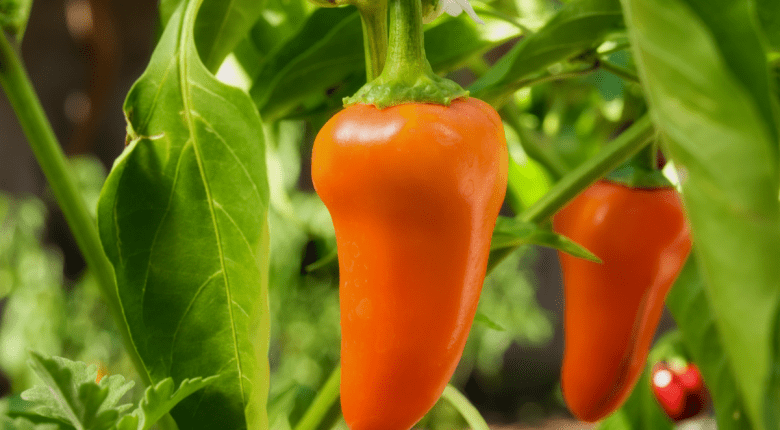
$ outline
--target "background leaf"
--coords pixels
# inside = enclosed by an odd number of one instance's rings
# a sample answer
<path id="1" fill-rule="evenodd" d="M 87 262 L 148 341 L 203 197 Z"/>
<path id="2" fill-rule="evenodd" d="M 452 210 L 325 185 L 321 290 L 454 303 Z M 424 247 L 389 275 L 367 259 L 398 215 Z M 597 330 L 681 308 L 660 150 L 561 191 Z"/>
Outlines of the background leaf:
<path id="1" fill-rule="evenodd" d="M 315 10 L 301 26 L 298 31 L 264 58 L 261 65 L 252 79 L 254 83 L 251 93 L 265 121 L 340 107 L 342 97 L 350 95 L 365 83 L 365 67 L 360 18 L 354 7 L 343 8 L 323 8 Z M 521 31 L 516 26 L 490 15 L 484 15 L 485 25 L 476 24 L 465 15 L 455 18 L 449 17 L 440 19 L 426 27 L 424 38 L 427 57 L 436 73 L 451 71 L 488 50 L 518 35 Z M 262 51 L 260 47 L 267 44 L 267 33 L 256 29 L 252 33 L 252 43 L 257 49 L 242 52 L 239 58 L 245 70 L 251 71 Z M 482 6 L 481 10 L 492 10 L 487 6 Z"/>
<path id="2" fill-rule="evenodd" d="M 469 89 L 473 96 L 497 106 L 504 104 L 507 97 L 516 91 L 520 82 L 556 63 L 566 60 L 585 51 L 596 48 L 611 33 L 622 30 L 624 26 L 619 0 L 575 0 L 568 3 L 536 33 L 526 37 L 504 56 L 486 73 L 473 83 Z"/>
<path id="3" fill-rule="evenodd" d="M 766 414 L 780 410 L 780 392 L 777 379 L 770 384 L 771 366 L 778 358 L 775 351 L 778 307 L 780 301 L 780 207 L 778 203 L 778 155 L 776 127 L 767 108 L 771 95 L 757 90 L 766 87 L 767 67 L 759 67 L 766 57 L 758 38 L 753 33 L 752 19 L 745 2 L 730 3 L 733 7 L 714 7 L 711 2 L 700 0 L 622 0 L 636 61 L 655 125 L 662 135 L 681 178 L 684 201 L 696 242 L 695 249 L 718 327 L 752 425 L 756 429 L 776 429 L 780 423 Z"/>
<path id="4" fill-rule="evenodd" d="M 171 412 L 181 429 L 267 429 L 265 407 L 268 387 L 267 216 L 268 198 L 262 125 L 254 105 L 244 92 L 218 82 L 202 65 L 195 48 L 192 30 L 200 2 L 193 0 L 171 17 L 146 71 L 132 88 L 125 103 L 130 143 L 115 164 L 102 192 L 98 213 L 100 233 L 107 254 L 115 268 L 120 299 L 134 343 L 153 383 L 172 377 L 177 384 L 187 379 L 217 375 L 215 383 L 178 404 Z"/>
<path id="5" fill-rule="evenodd" d="M 722 334 L 716 323 L 716 319 L 705 287 L 696 263 L 696 258 L 692 256 L 688 260 L 666 300 L 666 304 L 673 315 L 691 358 L 701 371 L 714 404 L 714 408 L 719 430 L 740 430 L 751 428 L 743 406 L 732 366 L 724 348 Z"/>

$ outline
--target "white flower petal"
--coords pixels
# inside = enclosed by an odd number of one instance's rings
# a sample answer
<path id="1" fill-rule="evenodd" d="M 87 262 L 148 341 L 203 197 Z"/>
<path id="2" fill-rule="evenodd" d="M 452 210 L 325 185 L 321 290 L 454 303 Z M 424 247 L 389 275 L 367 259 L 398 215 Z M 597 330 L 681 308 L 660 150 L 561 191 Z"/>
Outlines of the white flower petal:
<path id="1" fill-rule="evenodd" d="M 453 16 L 459 15 L 461 11 L 466 11 L 471 19 L 480 24 L 486 24 L 478 16 L 475 12 L 472 6 L 470 5 L 469 0 L 441 0 L 444 4 L 444 8 L 447 13 Z"/>

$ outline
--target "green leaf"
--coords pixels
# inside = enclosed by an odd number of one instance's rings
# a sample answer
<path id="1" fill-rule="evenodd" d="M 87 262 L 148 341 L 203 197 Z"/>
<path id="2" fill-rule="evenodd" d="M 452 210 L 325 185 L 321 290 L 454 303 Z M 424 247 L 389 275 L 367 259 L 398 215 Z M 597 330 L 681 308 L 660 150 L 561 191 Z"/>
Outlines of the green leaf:
<path id="1" fill-rule="evenodd" d="M 465 14 L 455 17 L 446 16 L 436 20 L 434 24 L 427 26 L 424 34 L 425 50 L 427 58 L 435 72 L 440 73 L 451 71 L 463 65 L 469 60 L 484 53 L 491 48 L 499 45 L 520 35 L 520 29 L 516 26 L 492 15 L 495 10 L 487 5 L 480 5 L 475 7 L 475 11 L 480 14 L 485 24 L 479 24 L 475 22 Z"/>
<path id="2" fill-rule="evenodd" d="M 318 96 L 313 103 L 317 105 L 324 100 L 327 90 L 354 74 L 361 75 L 364 69 L 364 58 L 361 27 L 359 14 L 352 8 L 321 8 L 312 13 L 297 33 L 277 49 L 264 61 L 256 77 L 253 78 L 254 85 L 250 92 L 265 120 L 270 121 L 286 116 L 313 96 Z"/>
<path id="3" fill-rule="evenodd" d="M 780 52 L 780 3 L 774 0 L 752 0 L 755 5 L 755 13 L 762 27 L 764 33 L 771 46 L 775 51 Z"/>
<path id="4" fill-rule="evenodd" d="M 0 427 L 4 430 L 63 430 L 63 427 L 57 424 L 47 423 L 36 423 L 24 417 L 18 417 L 14 419 L 4 416 L 0 416 Z"/>
<path id="5" fill-rule="evenodd" d="M 725 351 L 723 334 L 717 325 L 712 305 L 696 262 L 696 258 L 692 256 L 688 260 L 666 300 L 666 304 L 673 316 L 682 335 L 687 351 L 702 373 L 713 402 L 719 430 L 741 430 L 751 428 L 746 412 L 743 407 L 732 364 Z"/>
<path id="6" fill-rule="evenodd" d="M 186 379 L 215 375 L 220 377 L 205 390 L 183 400 L 170 412 L 181 429 L 267 429 L 265 409 L 268 386 L 268 348 L 269 322 L 267 292 L 268 244 L 267 213 L 269 196 L 266 171 L 262 123 L 251 99 L 242 91 L 218 82 L 201 63 L 193 39 L 193 28 L 200 1 L 191 1 L 172 16 L 145 72 L 132 88 L 125 103 L 130 143 L 116 162 L 100 196 L 98 222 L 104 248 L 116 271 L 118 292 L 128 327 L 149 378 L 156 384 L 170 376 L 177 385 Z"/>
<path id="7" fill-rule="evenodd" d="M 580 245 L 563 236 L 532 223 L 523 222 L 514 218 L 499 217 L 494 231 L 491 243 L 491 252 L 503 249 L 514 249 L 521 245 L 530 244 L 544 246 L 559 250 L 580 258 L 599 263 L 602 261 L 599 258 Z"/>
<path id="8" fill-rule="evenodd" d="M 95 382 L 97 375 L 96 365 L 88 366 L 84 363 L 71 361 L 60 357 L 46 358 L 36 353 L 31 353 L 30 365 L 45 384 L 36 386 L 22 393 L 22 398 L 35 404 L 29 409 L 30 413 L 54 420 L 72 426 L 77 429 L 92 430 L 110 429 L 115 424 L 119 417 L 131 404 L 117 406 L 118 401 L 132 388 L 134 382 L 124 380 L 123 376 L 117 375 L 102 379 L 99 384 Z"/>
<path id="9" fill-rule="evenodd" d="M 137 409 L 130 414 L 123 416 L 116 426 L 116 430 L 147 430 L 171 410 L 174 406 L 193 393 L 205 387 L 214 382 L 214 377 L 203 379 L 199 377 L 192 379 L 187 379 L 183 380 L 177 389 L 174 389 L 174 383 L 172 378 L 167 378 L 153 386 L 148 387 Z"/>
<path id="10" fill-rule="evenodd" d="M 778 155 L 776 126 L 772 121 L 770 94 L 762 91 L 768 80 L 764 51 L 752 25 L 753 19 L 746 2 L 711 2 L 707 0 L 622 0 L 638 69 L 654 122 L 668 148 L 668 153 L 679 170 L 685 206 L 696 242 L 696 251 L 717 326 L 723 337 L 723 343 L 752 425 L 757 429 L 777 429 L 780 421 L 764 414 L 780 410 L 780 380 L 769 383 L 772 366 L 778 358 L 774 349 L 780 293 L 780 208 L 778 202 Z"/>
<path id="11" fill-rule="evenodd" d="M 504 56 L 484 75 L 470 86 L 471 95 L 497 106 L 504 104 L 509 96 L 522 86 L 523 81 L 555 64 L 597 47 L 612 33 L 623 30 L 624 25 L 619 0 L 576 0 L 568 3 L 543 27 L 537 32 L 526 37 Z"/>
<path id="12" fill-rule="evenodd" d="M 158 8 L 159 12 L 160 27 L 163 28 L 167 27 L 168 22 L 173 15 L 176 11 L 176 9 L 184 2 L 181 0 L 159 0 Z"/>
<path id="13" fill-rule="evenodd" d="M 32 6 L 32 0 L 0 0 L 0 30 L 8 33 L 16 43 L 21 43 Z"/>
<path id="14" fill-rule="evenodd" d="M 498 323 L 494 321 L 488 316 L 484 313 L 478 311 L 475 316 L 474 321 L 476 323 L 480 323 L 493 330 L 500 331 L 506 331 L 506 329 Z"/>
<path id="15" fill-rule="evenodd" d="M 210 72 L 215 73 L 227 55 L 231 52 L 241 40 L 245 38 L 264 10 L 265 0 L 208 0 L 203 2 L 196 19 L 194 30 L 197 49 L 203 63 Z"/>
<path id="16" fill-rule="evenodd" d="M 263 62 L 253 79 L 254 85 L 250 92 L 258 106 L 264 119 L 270 121 L 298 114 L 341 106 L 341 97 L 353 94 L 365 81 L 364 49 L 362 43 L 362 30 L 359 14 L 352 8 L 320 8 L 310 15 L 297 33 L 275 49 Z M 518 35 L 520 30 L 504 21 L 489 16 L 485 17 L 486 25 L 478 25 L 464 15 L 457 18 L 441 19 L 426 28 L 424 39 L 427 56 L 434 70 L 439 73 L 451 70 L 460 66 L 470 59 Z M 251 68 L 250 61 L 257 60 L 248 57 L 241 59 L 247 69 Z M 259 38 L 265 33 L 253 31 L 253 38 Z M 263 40 L 254 40 L 255 45 L 264 45 Z"/>

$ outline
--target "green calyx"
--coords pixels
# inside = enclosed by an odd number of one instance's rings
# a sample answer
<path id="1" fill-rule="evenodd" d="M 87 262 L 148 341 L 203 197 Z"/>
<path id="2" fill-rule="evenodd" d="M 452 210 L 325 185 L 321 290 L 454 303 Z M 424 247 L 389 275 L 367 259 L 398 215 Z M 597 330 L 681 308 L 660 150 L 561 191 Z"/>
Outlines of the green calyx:
<path id="1" fill-rule="evenodd" d="M 605 177 L 607 180 L 625 185 L 631 188 L 645 189 L 666 188 L 674 187 L 671 183 L 657 166 L 657 157 L 658 147 L 657 143 L 653 143 L 633 157 L 629 159 Z"/>
<path id="2" fill-rule="evenodd" d="M 373 105 L 380 109 L 406 103 L 430 103 L 448 106 L 455 99 L 468 96 L 468 92 L 453 81 L 437 76 L 433 71 L 425 56 L 423 44 L 422 13 L 421 0 L 390 0 L 390 26 L 389 47 L 384 69 L 381 75 L 361 88 L 355 95 L 344 99 L 344 106 L 360 103 Z"/>
<path id="3" fill-rule="evenodd" d="M 431 71 L 429 73 L 409 74 L 400 73 L 396 74 L 384 73 L 375 80 L 365 85 L 354 95 L 344 99 L 345 107 L 357 103 L 371 104 L 380 109 L 400 104 L 411 102 L 440 104 L 448 106 L 455 99 L 468 96 L 468 92 L 456 83 L 452 81 L 438 76 Z"/>

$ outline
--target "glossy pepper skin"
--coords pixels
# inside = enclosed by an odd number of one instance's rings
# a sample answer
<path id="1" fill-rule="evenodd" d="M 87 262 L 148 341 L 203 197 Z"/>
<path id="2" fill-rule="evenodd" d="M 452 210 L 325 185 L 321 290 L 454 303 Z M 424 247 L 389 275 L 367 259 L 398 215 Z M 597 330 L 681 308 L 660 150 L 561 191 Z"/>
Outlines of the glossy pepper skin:
<path id="1" fill-rule="evenodd" d="M 478 99 L 456 100 L 449 106 L 413 103 L 381 109 L 359 103 L 346 108 L 328 121 L 315 138 L 312 161 L 312 177 L 316 190 L 330 211 L 335 228 L 340 271 L 341 349 L 341 403 L 346 422 L 352 430 L 405 430 L 411 428 L 438 400 L 459 361 L 475 313 L 486 270 L 492 232 L 506 191 L 508 162 L 506 144 L 500 118 L 493 108 Z"/>
<path id="2" fill-rule="evenodd" d="M 603 180 L 591 186 L 554 216 L 553 229 L 587 248 L 602 260 L 603 265 L 559 253 L 563 275 L 565 304 L 564 315 L 565 345 L 561 381 L 564 398 L 571 412 L 579 419 L 590 422 L 598 421 L 617 409 L 627 398 L 642 372 L 650 345 L 662 312 L 664 300 L 685 262 L 691 247 L 690 231 L 677 192 L 671 188 L 636 189 Z"/>

